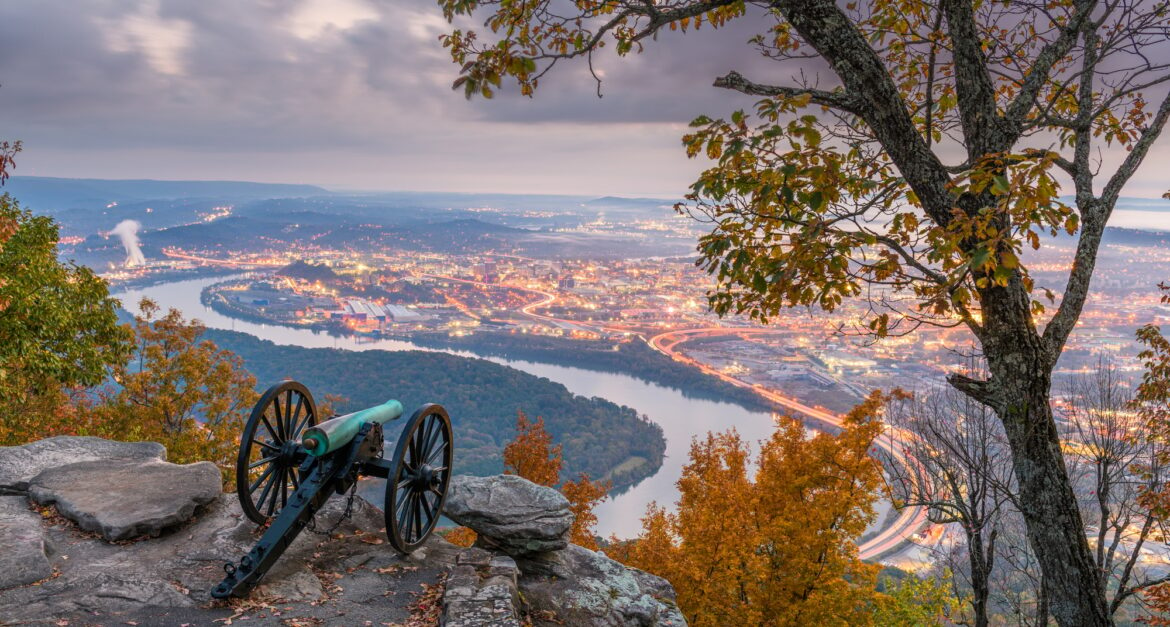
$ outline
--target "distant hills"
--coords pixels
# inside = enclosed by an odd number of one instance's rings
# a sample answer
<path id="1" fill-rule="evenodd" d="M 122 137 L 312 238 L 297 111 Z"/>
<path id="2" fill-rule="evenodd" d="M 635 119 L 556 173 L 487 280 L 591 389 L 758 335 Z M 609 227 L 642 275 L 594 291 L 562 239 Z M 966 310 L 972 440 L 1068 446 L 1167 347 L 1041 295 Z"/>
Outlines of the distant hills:
<path id="1" fill-rule="evenodd" d="M 308 281 L 319 281 L 323 283 L 328 283 L 338 278 L 338 276 L 329 266 L 322 264 L 318 265 L 299 260 L 284 267 L 274 273 L 278 276 L 284 276 L 301 279 Z"/>
<path id="2" fill-rule="evenodd" d="M 24 176 L 13 176 L 4 188 L 25 205 L 48 212 L 73 208 L 102 207 L 112 202 L 209 198 L 225 198 L 235 200 L 253 200 L 283 197 L 325 196 L 334 193 L 321 187 L 310 185 L 276 184 L 230 181 L 195 181 L 82 179 Z"/>

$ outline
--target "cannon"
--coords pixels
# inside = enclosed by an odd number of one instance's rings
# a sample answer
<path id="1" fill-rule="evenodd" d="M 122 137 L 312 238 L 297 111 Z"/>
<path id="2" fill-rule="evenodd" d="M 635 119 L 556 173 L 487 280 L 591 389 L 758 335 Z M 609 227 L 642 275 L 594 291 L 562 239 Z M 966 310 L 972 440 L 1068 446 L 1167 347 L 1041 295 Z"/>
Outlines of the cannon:
<path id="1" fill-rule="evenodd" d="M 255 546 L 236 563 L 225 563 L 226 578 L 210 593 L 214 597 L 246 596 L 307 526 L 331 495 L 349 492 L 361 476 L 386 478 L 384 509 L 387 535 L 392 548 L 406 555 L 425 542 L 439 520 L 449 484 L 453 452 L 450 418 L 443 406 L 427 403 L 416 410 L 404 425 L 390 460 L 383 459 L 383 426 L 403 416 L 403 405 L 395 400 L 319 423 L 316 405 L 306 386 L 288 379 L 269 388 L 255 405 L 242 434 L 236 468 L 237 493 L 243 513 L 255 523 L 270 525 Z"/>

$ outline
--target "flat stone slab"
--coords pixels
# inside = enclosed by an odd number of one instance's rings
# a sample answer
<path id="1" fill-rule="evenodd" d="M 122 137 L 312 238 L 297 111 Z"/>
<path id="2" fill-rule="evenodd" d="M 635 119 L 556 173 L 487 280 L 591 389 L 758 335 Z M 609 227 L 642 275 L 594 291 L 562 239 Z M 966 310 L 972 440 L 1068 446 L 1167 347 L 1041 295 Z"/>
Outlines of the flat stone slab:
<path id="1" fill-rule="evenodd" d="M 71 436 L 57 436 L 20 446 L 0 447 L 0 494 L 6 492 L 22 492 L 26 490 L 31 479 L 47 469 L 85 461 L 116 459 L 144 461 L 166 459 L 166 449 L 160 444 L 152 442 L 120 442 L 93 437 Z"/>
<path id="2" fill-rule="evenodd" d="M 499 475 L 488 477 L 460 475 L 451 479 L 444 511 L 450 519 L 475 531 L 479 536 L 479 542 L 487 547 L 515 556 L 520 556 L 562 549 L 568 546 L 568 535 L 574 518 L 566 498 L 554 489 L 538 485 L 516 475 Z"/>
<path id="3" fill-rule="evenodd" d="M 36 582 L 51 575 L 53 571 L 45 553 L 45 543 L 40 516 L 29 508 L 27 501 L 23 496 L 0 496 L 0 590 Z"/>
<path id="4" fill-rule="evenodd" d="M 29 481 L 29 497 L 41 505 L 56 505 L 59 512 L 85 530 L 99 533 L 108 541 L 119 541 L 143 535 L 157 536 L 165 529 L 189 520 L 198 508 L 216 499 L 221 492 L 221 476 L 217 467 L 209 461 L 180 466 L 155 459 L 144 461 L 114 459 L 110 460 L 81 462 L 45 470 Z"/>

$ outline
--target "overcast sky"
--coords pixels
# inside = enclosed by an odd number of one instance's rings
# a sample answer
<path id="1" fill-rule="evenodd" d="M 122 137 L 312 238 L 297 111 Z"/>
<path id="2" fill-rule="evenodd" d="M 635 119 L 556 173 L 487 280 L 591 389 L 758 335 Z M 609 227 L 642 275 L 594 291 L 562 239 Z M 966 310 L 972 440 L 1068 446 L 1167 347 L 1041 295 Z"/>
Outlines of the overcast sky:
<path id="1" fill-rule="evenodd" d="M 792 71 L 760 58 L 745 42 L 754 31 L 749 19 L 726 31 L 664 36 L 639 56 L 599 59 L 605 97 L 598 99 L 584 64 L 565 64 L 544 80 L 534 100 L 521 97 L 511 88 L 493 101 L 467 100 L 449 88 L 458 72 L 437 37 L 449 27 L 432 1 L 417 0 L 3 0 L 0 11 L 0 139 L 22 139 L 26 146 L 17 163 L 17 175 L 117 178 L 224 179 L 318 184 L 335 189 L 512 192 L 681 196 L 705 163 L 686 159 L 679 140 L 689 120 L 702 113 L 724 115 L 755 100 L 710 87 L 712 80 L 732 68 L 762 80 L 783 81 Z M 1167 140 L 1126 193 L 1155 197 L 1166 189 Z"/>

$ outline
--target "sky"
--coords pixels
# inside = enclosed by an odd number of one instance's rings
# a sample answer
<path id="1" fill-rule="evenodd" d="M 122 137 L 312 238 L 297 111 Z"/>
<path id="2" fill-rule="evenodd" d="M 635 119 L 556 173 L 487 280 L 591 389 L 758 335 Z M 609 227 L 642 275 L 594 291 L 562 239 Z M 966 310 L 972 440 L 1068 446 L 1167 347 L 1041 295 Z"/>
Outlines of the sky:
<path id="1" fill-rule="evenodd" d="M 717 32 L 665 33 L 642 54 L 620 59 L 605 53 L 594 63 L 603 79 L 601 99 L 584 63 L 562 64 L 543 80 L 534 99 L 519 96 L 514 86 L 490 101 L 468 100 L 450 87 L 458 72 L 437 37 L 450 29 L 436 4 L 425 0 L 73 0 L 10 0 L 0 3 L 0 138 L 25 142 L 14 174 L 63 177 L 239 180 L 318 184 L 332 189 L 539 193 L 680 197 L 707 163 L 686 158 L 680 141 L 689 121 L 701 113 L 719 116 L 752 104 L 752 98 L 711 87 L 713 79 L 733 69 L 753 78 L 781 83 L 796 70 L 762 58 L 746 42 L 760 25 L 749 18 Z M 1132 196 L 1157 197 L 1170 186 L 1157 164 L 1170 162 L 1167 138 L 1125 192 Z"/>

